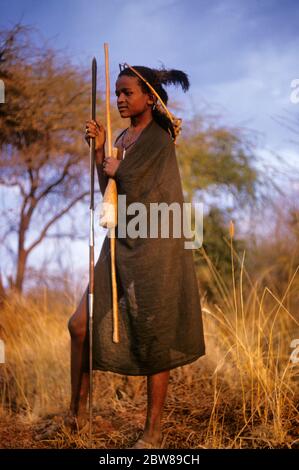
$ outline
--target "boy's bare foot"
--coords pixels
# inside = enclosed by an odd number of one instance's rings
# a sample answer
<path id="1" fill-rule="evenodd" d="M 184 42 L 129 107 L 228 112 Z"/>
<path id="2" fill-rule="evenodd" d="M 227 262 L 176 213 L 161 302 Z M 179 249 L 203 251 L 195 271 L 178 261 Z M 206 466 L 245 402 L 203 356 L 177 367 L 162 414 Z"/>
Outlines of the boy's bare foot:
<path id="1" fill-rule="evenodd" d="M 135 443 L 130 449 L 158 449 L 162 448 L 162 439 L 161 435 L 149 438 L 148 436 L 145 440 L 145 438 L 143 434 Z"/>

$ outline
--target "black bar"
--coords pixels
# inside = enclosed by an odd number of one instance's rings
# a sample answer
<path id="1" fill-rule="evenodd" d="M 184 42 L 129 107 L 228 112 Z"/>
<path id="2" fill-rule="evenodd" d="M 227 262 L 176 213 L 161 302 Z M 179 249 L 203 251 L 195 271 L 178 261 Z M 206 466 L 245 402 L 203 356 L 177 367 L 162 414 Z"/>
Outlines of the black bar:
<path id="1" fill-rule="evenodd" d="M 192 467 L 212 469 L 210 466 L 227 465 L 231 468 L 242 465 L 254 465 L 258 464 L 258 468 L 268 468 L 271 464 L 276 465 L 282 462 L 285 469 L 289 465 L 298 465 L 299 449 L 235 449 L 220 450 L 204 449 L 170 449 L 164 450 L 116 449 L 0 449 L 0 467 L 4 469 L 13 467 L 20 468 L 20 465 L 30 464 L 30 468 L 45 466 L 63 465 L 62 469 L 69 468 L 80 468 L 84 470 L 92 468 L 104 469 L 147 468 L 151 465 L 158 467 L 165 466 L 172 468 L 188 468 Z"/>

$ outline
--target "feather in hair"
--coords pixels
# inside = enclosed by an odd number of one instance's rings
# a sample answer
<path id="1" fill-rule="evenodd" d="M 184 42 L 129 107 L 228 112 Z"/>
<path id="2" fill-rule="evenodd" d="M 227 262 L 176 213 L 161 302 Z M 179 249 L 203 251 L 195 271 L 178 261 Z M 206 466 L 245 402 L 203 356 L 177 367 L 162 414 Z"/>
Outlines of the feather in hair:
<path id="1" fill-rule="evenodd" d="M 169 69 L 169 70 L 162 68 L 164 69 L 154 69 L 154 71 L 161 83 L 166 85 L 168 84 L 172 84 L 177 86 L 180 85 L 185 93 L 189 88 L 190 84 L 189 79 L 187 74 L 182 71 L 174 69 Z"/>

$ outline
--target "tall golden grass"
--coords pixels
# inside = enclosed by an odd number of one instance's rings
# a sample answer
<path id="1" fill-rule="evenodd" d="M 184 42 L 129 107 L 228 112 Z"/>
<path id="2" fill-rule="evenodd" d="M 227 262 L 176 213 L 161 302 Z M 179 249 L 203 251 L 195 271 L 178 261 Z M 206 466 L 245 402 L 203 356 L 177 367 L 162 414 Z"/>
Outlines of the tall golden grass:
<path id="1" fill-rule="evenodd" d="M 195 448 L 295 447 L 299 445 L 298 381 L 299 365 L 290 361 L 290 342 L 298 336 L 298 320 L 286 307 L 293 281 L 297 275 L 296 271 L 282 298 L 277 298 L 271 290 L 271 286 L 261 289 L 259 283 L 253 283 L 245 268 L 245 252 L 240 259 L 234 251 L 231 237 L 231 249 L 233 292 L 229 291 L 224 280 L 202 248 L 202 254 L 211 272 L 219 294 L 219 301 L 213 305 L 203 301 L 203 312 L 207 354 L 192 364 L 172 371 L 164 415 L 163 428 L 167 448 Z M 6 346 L 6 365 L 0 365 L 0 405 L 2 415 L 11 419 L 20 414 L 32 423 L 49 413 L 59 413 L 68 408 L 70 396 L 70 343 L 67 327 L 68 318 L 75 309 L 75 301 L 63 302 L 48 300 L 46 291 L 42 299 L 27 298 L 14 295 L 5 302 L 0 321 Z M 105 431 L 98 433 L 97 447 L 123 447 L 128 441 L 128 435 L 142 427 L 146 406 L 145 377 L 126 377 L 110 373 L 96 372 L 95 413 Z M 76 438 L 69 436 L 66 441 L 61 438 L 47 445 L 58 447 L 75 446 L 83 447 L 88 444 L 80 437 Z M 238 283 L 235 275 L 239 269 Z"/>

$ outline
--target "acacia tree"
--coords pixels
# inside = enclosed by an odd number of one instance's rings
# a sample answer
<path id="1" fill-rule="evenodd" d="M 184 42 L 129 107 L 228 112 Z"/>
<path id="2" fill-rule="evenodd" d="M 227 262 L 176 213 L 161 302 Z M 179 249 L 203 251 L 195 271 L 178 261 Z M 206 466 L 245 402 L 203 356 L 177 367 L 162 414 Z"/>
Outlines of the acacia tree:
<path id="1" fill-rule="evenodd" d="M 84 140 L 85 121 L 90 114 L 89 95 L 89 71 L 75 66 L 49 48 L 35 48 L 30 39 L 30 31 L 18 24 L 13 30 L 0 33 L 0 76 L 5 82 L 6 102 L 0 106 L 0 184 L 8 199 L 14 198 L 14 207 L 8 211 L 4 208 L 1 215 L 5 222 L 2 226 L 1 242 L 5 244 L 14 258 L 15 275 L 11 280 L 11 285 L 19 291 L 22 291 L 28 258 L 35 248 L 49 235 L 52 228 L 59 221 L 89 194 L 88 148 Z M 59 235 L 76 237 L 76 230 L 71 231 L 66 227 L 65 233 Z"/>

